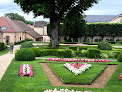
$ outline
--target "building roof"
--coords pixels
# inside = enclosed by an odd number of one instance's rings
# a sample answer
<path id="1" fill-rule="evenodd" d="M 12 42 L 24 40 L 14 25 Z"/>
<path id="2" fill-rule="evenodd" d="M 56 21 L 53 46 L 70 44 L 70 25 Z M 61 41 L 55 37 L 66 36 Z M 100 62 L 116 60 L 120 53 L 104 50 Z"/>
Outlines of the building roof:
<path id="1" fill-rule="evenodd" d="M 0 17 L 0 25 L 2 32 L 22 32 L 22 31 L 10 18 L 6 17 Z M 6 27 L 6 30 L 2 30 L 2 27 Z"/>
<path id="2" fill-rule="evenodd" d="M 26 31 L 26 33 L 27 33 L 33 37 L 36 38 L 42 38 L 42 36 L 36 32 L 34 31 Z"/>
<path id="3" fill-rule="evenodd" d="M 37 21 L 34 23 L 34 27 L 43 27 L 47 25 L 47 22 L 43 21 Z"/>
<path id="4" fill-rule="evenodd" d="M 115 15 L 87 15 L 86 19 L 85 17 L 84 19 L 85 19 L 87 23 L 93 23 L 104 22 L 108 22 L 117 16 Z"/>
<path id="5" fill-rule="evenodd" d="M 26 24 L 22 21 L 14 20 L 13 21 L 21 30 L 26 31 L 33 31 L 33 29 L 31 28 Z"/>

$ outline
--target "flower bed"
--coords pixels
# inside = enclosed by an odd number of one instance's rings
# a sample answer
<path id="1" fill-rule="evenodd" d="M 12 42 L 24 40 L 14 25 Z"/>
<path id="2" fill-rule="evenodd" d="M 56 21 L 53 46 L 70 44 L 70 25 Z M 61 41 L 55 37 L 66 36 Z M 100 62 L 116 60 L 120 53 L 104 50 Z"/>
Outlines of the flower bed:
<path id="1" fill-rule="evenodd" d="M 120 80 L 122 81 L 122 74 L 121 72 L 119 79 Z"/>
<path id="2" fill-rule="evenodd" d="M 92 59 L 78 59 L 80 60 L 72 59 L 63 59 L 53 58 L 55 59 L 51 58 L 48 58 L 47 61 L 58 61 L 71 62 L 78 62 L 76 61 L 81 62 L 110 62 L 108 60 L 102 59 L 98 60 Z"/>
<path id="3" fill-rule="evenodd" d="M 91 91 L 84 91 L 80 90 L 82 91 L 77 91 L 65 89 L 62 89 L 58 90 L 55 88 L 54 90 L 50 89 L 49 90 L 47 89 L 44 91 L 42 92 L 93 92 Z"/>
<path id="4" fill-rule="evenodd" d="M 33 76 L 32 66 L 27 64 L 24 64 L 20 66 L 20 68 L 19 75 L 22 76 L 31 76 L 29 77 Z"/>
<path id="5" fill-rule="evenodd" d="M 69 63 L 71 64 L 67 63 L 63 65 L 65 66 L 63 67 L 65 67 L 70 71 L 74 73 L 76 74 L 74 75 L 78 75 L 84 72 L 90 68 L 91 67 L 93 66 L 90 64 L 86 64 L 88 63 L 80 64 L 79 62 L 78 66 L 76 63 Z"/>

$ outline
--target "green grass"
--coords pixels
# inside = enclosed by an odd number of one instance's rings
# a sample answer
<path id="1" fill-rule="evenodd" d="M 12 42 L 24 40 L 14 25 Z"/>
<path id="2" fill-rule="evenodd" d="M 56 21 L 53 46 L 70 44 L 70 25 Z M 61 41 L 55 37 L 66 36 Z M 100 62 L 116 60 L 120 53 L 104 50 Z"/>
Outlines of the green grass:
<path id="1" fill-rule="evenodd" d="M 118 79 L 120 75 L 120 74 L 122 71 L 122 63 L 118 62 L 101 63 L 93 63 L 96 64 L 101 64 L 99 65 L 106 64 L 119 64 L 116 71 L 115 72 L 110 79 L 107 84 L 104 88 L 89 88 L 73 87 L 55 87 L 51 86 L 51 85 L 48 79 L 42 69 L 40 65 L 39 66 L 39 62 L 50 62 L 43 59 L 43 60 L 36 59 L 38 60 L 30 61 L 20 61 L 12 60 L 11 64 L 10 64 L 5 73 L 3 77 L 0 82 L 0 92 L 42 92 L 47 89 L 51 89 L 58 88 L 56 89 L 65 88 L 63 89 L 68 88 L 70 90 L 74 89 L 75 90 L 82 90 L 84 91 L 89 90 L 95 92 L 122 92 L 122 81 L 119 81 Z M 34 75 L 33 77 L 22 77 L 18 76 L 20 65 L 24 64 L 28 64 L 27 63 L 32 65 L 33 69 Z"/>
<path id="2" fill-rule="evenodd" d="M 122 46 L 122 44 L 118 43 L 114 44 L 110 44 L 113 46 Z"/>
<path id="3" fill-rule="evenodd" d="M 49 64 L 52 69 L 56 74 L 58 77 L 62 79 L 64 83 L 79 84 L 91 84 L 92 81 L 100 74 L 101 74 L 101 73 L 106 67 L 106 65 L 94 65 L 93 63 L 91 68 L 90 68 L 85 72 L 79 75 L 75 75 L 75 74 L 69 71 L 64 67 L 63 68 L 63 64 Z M 88 76 L 89 75 L 91 76 Z"/>
<path id="4" fill-rule="evenodd" d="M 9 52 L 9 48 L 1 51 L 0 52 L 0 56 L 5 54 Z"/>

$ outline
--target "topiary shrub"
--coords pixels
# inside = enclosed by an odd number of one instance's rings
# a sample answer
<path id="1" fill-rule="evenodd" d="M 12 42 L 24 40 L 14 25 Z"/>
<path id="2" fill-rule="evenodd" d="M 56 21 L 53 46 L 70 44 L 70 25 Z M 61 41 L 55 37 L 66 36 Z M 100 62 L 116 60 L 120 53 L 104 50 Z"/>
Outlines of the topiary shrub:
<path id="1" fill-rule="evenodd" d="M 122 62 L 122 52 L 118 55 L 117 60 L 117 61 Z"/>
<path id="2" fill-rule="evenodd" d="M 29 48 L 34 47 L 32 43 L 30 42 L 26 42 L 22 43 L 22 44 L 20 48 Z"/>
<path id="3" fill-rule="evenodd" d="M 83 57 L 83 55 L 81 51 L 74 51 L 75 57 Z"/>
<path id="4" fill-rule="evenodd" d="M 68 50 L 62 49 L 58 49 L 57 52 L 58 57 L 63 57 L 67 58 L 68 56 L 68 58 L 73 57 L 73 51 L 69 49 Z"/>
<path id="5" fill-rule="evenodd" d="M 33 52 L 34 52 L 36 57 L 39 57 L 40 55 L 40 50 L 37 48 L 33 47 L 29 49 L 33 50 Z"/>
<path id="6" fill-rule="evenodd" d="M 98 49 L 88 49 L 87 53 L 87 57 L 91 58 L 95 58 L 100 56 L 100 50 Z"/>
<path id="7" fill-rule="evenodd" d="M 16 60 L 21 61 L 31 61 L 35 59 L 35 55 L 33 51 L 31 49 L 23 48 L 21 49 L 20 50 L 16 52 L 15 57 Z"/>
<path id="8" fill-rule="evenodd" d="M 87 50 L 82 50 L 83 57 L 87 57 Z"/>
<path id="9" fill-rule="evenodd" d="M 15 55 L 19 50 L 21 49 L 17 49 L 16 51 L 15 49 Z"/>
<path id="10" fill-rule="evenodd" d="M 87 50 L 87 47 L 81 46 L 79 47 L 79 51 L 86 50 Z"/>
<path id="11" fill-rule="evenodd" d="M 106 53 L 101 53 L 100 56 L 102 58 L 108 58 L 108 54 Z"/>
<path id="12" fill-rule="evenodd" d="M 98 44 L 98 48 L 102 50 L 112 50 L 112 46 L 108 43 L 104 41 L 103 41 Z"/>
<path id="13" fill-rule="evenodd" d="M 77 51 L 77 47 L 76 46 L 72 46 L 68 48 L 76 51 Z"/>
<path id="14" fill-rule="evenodd" d="M 4 50 L 5 49 L 4 46 L 5 46 L 3 42 L 0 42 L 0 51 Z"/>

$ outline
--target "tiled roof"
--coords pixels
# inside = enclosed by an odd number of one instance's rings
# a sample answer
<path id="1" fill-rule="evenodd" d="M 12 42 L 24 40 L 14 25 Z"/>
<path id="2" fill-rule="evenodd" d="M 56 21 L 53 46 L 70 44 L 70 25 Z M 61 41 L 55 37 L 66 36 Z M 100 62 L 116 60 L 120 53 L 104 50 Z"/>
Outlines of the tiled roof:
<path id="1" fill-rule="evenodd" d="M 6 17 L 0 17 L 0 27 L 3 28 L 1 27 L 6 27 L 8 29 L 5 30 L 1 30 L 4 32 L 22 32 L 22 31 L 10 18 Z"/>
<path id="2" fill-rule="evenodd" d="M 115 15 L 87 15 L 86 19 L 85 17 L 84 19 L 85 19 L 87 23 L 93 23 L 104 22 L 108 22 L 117 16 Z"/>
<path id="3" fill-rule="evenodd" d="M 36 38 L 42 38 L 42 36 L 36 32 L 34 31 L 26 31 L 26 33 L 27 33 L 33 37 Z"/>
<path id="4" fill-rule="evenodd" d="M 26 31 L 33 31 L 33 29 L 31 28 L 26 24 L 22 21 L 14 20 L 13 21 L 21 30 Z"/>
<path id="5" fill-rule="evenodd" d="M 34 23 L 34 27 L 43 27 L 47 25 L 47 22 L 43 21 L 37 21 Z"/>

